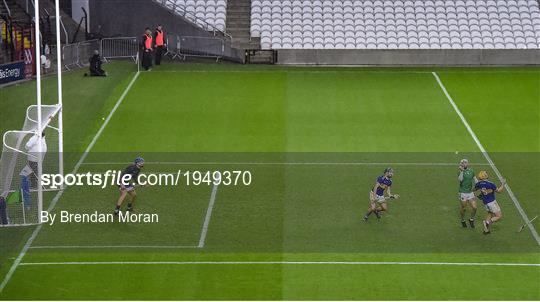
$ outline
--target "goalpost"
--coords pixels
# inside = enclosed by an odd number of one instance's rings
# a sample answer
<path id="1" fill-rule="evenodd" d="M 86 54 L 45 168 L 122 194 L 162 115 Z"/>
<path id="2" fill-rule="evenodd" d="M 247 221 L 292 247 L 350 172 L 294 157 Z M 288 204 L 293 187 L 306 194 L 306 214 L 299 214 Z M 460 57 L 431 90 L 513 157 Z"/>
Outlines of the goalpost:
<path id="1" fill-rule="evenodd" d="M 36 104 L 27 108 L 23 129 L 19 130 L 8 131 L 2 135 L 2 153 L 0 157 L 0 226 L 21 226 L 41 223 L 41 212 L 43 208 L 43 192 L 51 190 L 42 186 L 41 177 L 44 173 L 51 174 L 63 174 L 63 143 L 62 90 L 62 60 L 61 53 L 59 0 L 55 0 L 55 6 L 57 73 L 58 102 L 53 105 L 43 105 L 41 90 L 41 41 L 39 15 L 39 0 L 34 1 L 35 37 L 36 91 Z"/>

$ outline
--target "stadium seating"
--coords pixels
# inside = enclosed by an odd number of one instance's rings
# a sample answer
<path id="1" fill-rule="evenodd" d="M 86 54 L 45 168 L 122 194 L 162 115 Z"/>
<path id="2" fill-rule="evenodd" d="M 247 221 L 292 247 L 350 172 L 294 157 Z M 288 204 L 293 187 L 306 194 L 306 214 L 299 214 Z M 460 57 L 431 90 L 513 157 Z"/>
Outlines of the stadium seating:
<path id="1" fill-rule="evenodd" d="M 211 25 L 215 27 L 221 31 L 225 31 L 225 27 L 227 2 L 226 0 L 176 0 L 176 4 L 185 8 L 186 12 L 200 20 L 202 20 Z"/>
<path id="2" fill-rule="evenodd" d="M 540 9 L 538 0 L 353 0 L 332 1 L 328 0 L 252 0 L 251 23 L 251 37 L 261 37 L 261 49 L 540 49 Z"/>

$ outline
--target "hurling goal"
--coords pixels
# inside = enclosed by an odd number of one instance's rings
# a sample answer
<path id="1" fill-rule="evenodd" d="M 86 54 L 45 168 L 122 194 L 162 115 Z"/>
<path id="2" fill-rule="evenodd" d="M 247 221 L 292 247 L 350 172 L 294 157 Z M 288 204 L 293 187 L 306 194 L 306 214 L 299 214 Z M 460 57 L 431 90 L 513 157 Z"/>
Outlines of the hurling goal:
<path id="1" fill-rule="evenodd" d="M 2 152 L 0 158 L 0 226 L 16 226 L 36 224 L 40 222 L 39 215 L 43 209 L 43 193 L 53 190 L 41 185 L 40 176 L 44 174 L 62 174 L 63 166 L 63 160 L 60 137 L 61 133 L 58 116 L 61 109 L 60 105 L 42 105 L 39 111 L 37 105 L 33 105 L 27 108 L 23 129 L 4 132 L 2 139 Z M 41 120 L 41 126 L 38 121 Z"/>
<path id="2" fill-rule="evenodd" d="M 20 129 L 8 131 L 2 134 L 2 152 L 0 156 L 0 227 L 13 226 L 23 226 L 41 223 L 41 215 L 44 205 L 44 196 L 53 197 L 47 192 L 52 190 L 42 185 L 41 178 L 43 174 L 58 174 L 63 175 L 63 133 L 62 110 L 62 50 L 60 27 L 59 0 L 55 0 L 57 75 L 57 99 L 55 104 L 47 105 L 42 104 L 41 73 L 41 34 L 36 34 L 34 38 L 36 73 L 36 105 L 31 105 L 26 110 L 23 127 Z M 40 20 L 40 1 L 36 0 L 31 3 L 34 7 L 34 20 Z M 35 32 L 40 33 L 40 22 L 34 22 Z"/>

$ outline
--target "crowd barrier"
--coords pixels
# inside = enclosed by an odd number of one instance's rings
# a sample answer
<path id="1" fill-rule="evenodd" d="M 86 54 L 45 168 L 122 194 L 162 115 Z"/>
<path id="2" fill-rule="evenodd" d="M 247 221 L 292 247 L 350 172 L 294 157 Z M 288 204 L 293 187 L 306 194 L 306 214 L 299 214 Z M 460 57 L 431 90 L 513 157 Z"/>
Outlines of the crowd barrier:
<path id="1" fill-rule="evenodd" d="M 225 41 L 221 39 L 212 37 L 185 36 L 175 35 L 170 35 L 168 39 L 168 52 L 173 58 L 179 58 L 184 60 L 188 57 L 204 57 L 215 58 L 217 61 L 225 55 Z"/>
<path id="2" fill-rule="evenodd" d="M 64 45 L 62 48 L 62 64 L 65 69 L 69 70 L 77 68 L 81 68 L 89 63 L 89 59 L 95 51 L 100 49 L 100 40 L 90 40 L 77 43 Z"/>
<path id="3" fill-rule="evenodd" d="M 224 59 L 241 63 L 244 63 L 245 57 L 243 50 L 233 48 L 229 40 L 217 37 L 189 36 L 174 35 L 169 34 L 167 41 L 167 54 L 174 59 L 178 58 L 184 60 L 188 57 L 195 57 L 214 58 L 218 61 Z"/>
<path id="4" fill-rule="evenodd" d="M 105 38 L 101 40 L 100 49 L 101 56 L 106 60 L 110 59 L 114 59 L 129 58 L 138 61 L 138 53 L 140 44 L 139 40 L 135 37 L 117 37 L 115 38 Z"/>

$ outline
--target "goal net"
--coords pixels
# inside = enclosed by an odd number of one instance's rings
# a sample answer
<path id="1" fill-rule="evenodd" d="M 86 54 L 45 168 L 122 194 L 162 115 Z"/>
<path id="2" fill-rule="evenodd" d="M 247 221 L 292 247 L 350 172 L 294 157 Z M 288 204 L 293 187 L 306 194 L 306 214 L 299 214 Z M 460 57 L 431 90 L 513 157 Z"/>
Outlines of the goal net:
<path id="1" fill-rule="evenodd" d="M 39 213 L 43 208 L 43 194 L 54 190 L 41 186 L 40 177 L 38 173 L 38 162 L 41 161 L 43 174 L 61 174 L 63 162 L 62 155 L 59 151 L 59 140 L 60 130 L 58 126 L 58 114 L 61 109 L 61 105 L 41 105 L 41 128 L 38 124 L 38 105 L 33 105 L 27 108 L 25 121 L 22 130 L 6 131 L 3 136 L 2 152 L 0 158 L 0 226 L 15 226 L 28 225 L 40 223 Z M 42 148 L 46 148 L 46 152 L 36 152 L 36 144 L 40 143 L 38 136 L 38 129 L 43 129 Z"/>

